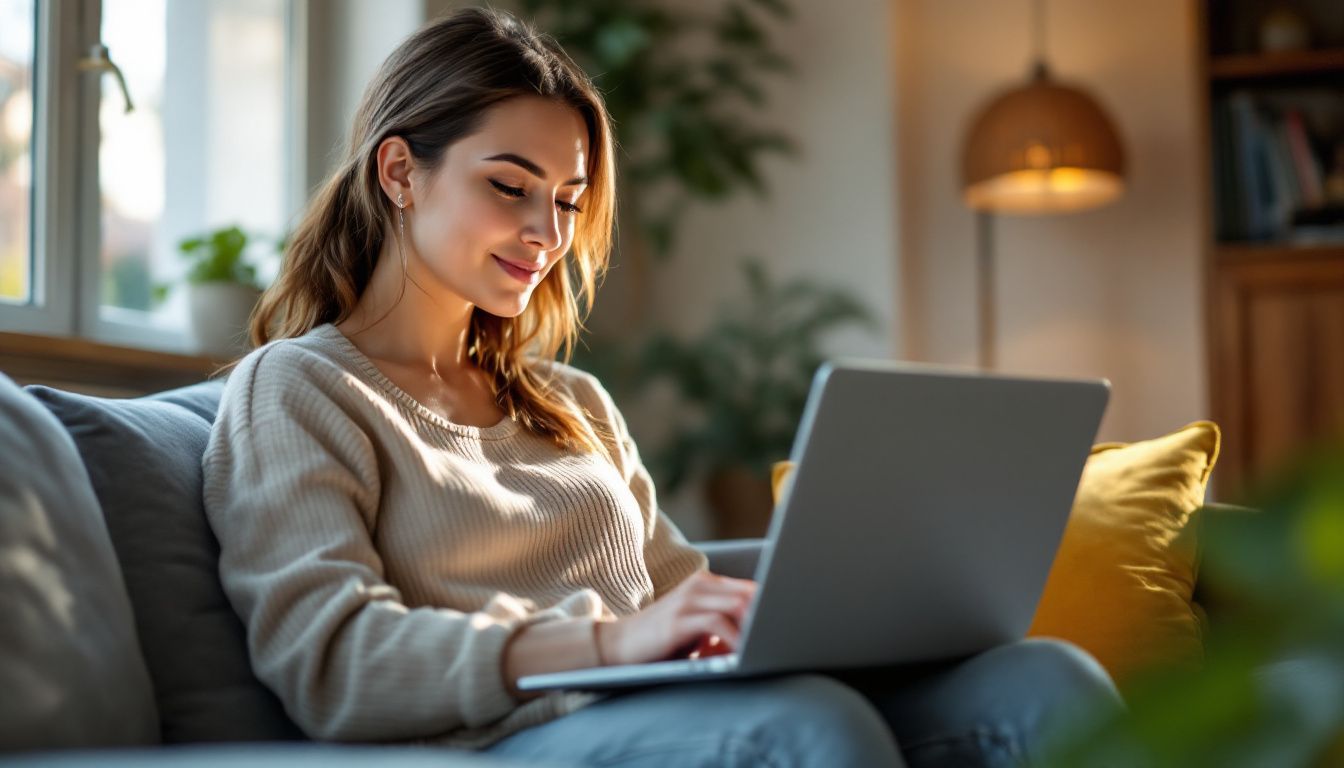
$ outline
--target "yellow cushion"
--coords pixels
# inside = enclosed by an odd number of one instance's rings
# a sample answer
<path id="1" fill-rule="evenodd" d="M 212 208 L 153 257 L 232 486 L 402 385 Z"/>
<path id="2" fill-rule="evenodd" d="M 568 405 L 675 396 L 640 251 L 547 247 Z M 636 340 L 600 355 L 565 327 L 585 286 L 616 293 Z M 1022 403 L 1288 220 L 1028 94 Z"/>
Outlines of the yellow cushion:
<path id="1" fill-rule="evenodd" d="M 1203 505 L 1205 489 L 1219 451 L 1220 432 L 1214 423 L 1200 420 L 1161 438 L 1130 444 L 1112 443 L 1095 445 L 1086 464 L 1070 518 L 1029 633 L 1064 638 L 1091 652 L 1122 687 L 1135 672 L 1159 664 L 1197 664 L 1203 660 L 1201 626 L 1192 603 L 1198 556 L 1193 513 Z"/>
<path id="2" fill-rule="evenodd" d="M 1201 628 L 1191 600 L 1198 561 L 1192 514 L 1203 504 L 1205 488 L 1219 451 L 1220 432 L 1214 423 L 1200 420 L 1160 438 L 1131 444 L 1105 443 L 1094 446 L 1082 475 L 1069 521 L 1028 634 L 1064 638 L 1091 652 L 1122 686 L 1139 670 L 1158 663 L 1200 663 L 1203 655 Z M 773 465 L 772 480 L 776 499 L 793 464 L 784 460 Z"/>

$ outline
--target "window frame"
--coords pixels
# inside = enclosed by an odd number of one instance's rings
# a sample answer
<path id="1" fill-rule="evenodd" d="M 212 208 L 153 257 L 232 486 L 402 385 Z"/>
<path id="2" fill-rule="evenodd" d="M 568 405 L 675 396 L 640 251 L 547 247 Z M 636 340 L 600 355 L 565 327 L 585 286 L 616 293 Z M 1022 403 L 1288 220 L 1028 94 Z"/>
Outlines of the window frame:
<path id="1" fill-rule="evenodd" d="M 76 222 L 74 193 L 77 188 L 78 142 L 73 132 L 78 120 L 71 114 L 77 107 L 70 93 L 59 86 L 76 76 L 72 51 L 77 51 L 85 20 L 71 15 L 83 11 L 70 0 L 36 0 L 33 77 L 34 123 L 30 147 L 31 157 L 29 231 L 29 304 L 21 305 L 0 304 L 0 324 L 7 331 L 71 336 L 76 328 L 76 226 L 60 227 L 60 221 Z M 57 145 L 73 150 L 62 155 L 55 151 Z"/>
<path id="2" fill-rule="evenodd" d="M 31 295 L 28 305 L 0 304 L 0 331 L 80 338 L 107 344 L 186 354 L 196 353 L 189 329 L 169 330 L 101 316 L 101 219 L 99 161 L 100 130 L 98 116 L 103 76 L 79 72 L 77 61 L 101 40 L 102 0 L 37 0 L 34 60 L 34 98 L 29 259 Z M 285 0 L 285 141 L 284 198 L 297 211 L 306 197 L 306 122 L 309 0 Z"/>

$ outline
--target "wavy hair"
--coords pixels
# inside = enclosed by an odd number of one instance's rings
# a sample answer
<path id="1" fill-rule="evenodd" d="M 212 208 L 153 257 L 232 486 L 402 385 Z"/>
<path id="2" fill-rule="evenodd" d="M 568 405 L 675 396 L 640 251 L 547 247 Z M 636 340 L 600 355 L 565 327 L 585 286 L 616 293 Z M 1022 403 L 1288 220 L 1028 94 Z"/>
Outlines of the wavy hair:
<path id="1" fill-rule="evenodd" d="M 274 339 L 300 336 L 322 323 L 338 323 L 349 317 L 371 279 L 393 210 L 378 181 L 377 148 L 387 137 L 402 136 L 418 164 L 432 171 L 440 165 L 448 146 L 478 130 L 489 108 L 511 97 L 537 94 L 574 107 L 585 120 L 589 139 L 588 202 L 576 223 L 570 256 L 535 287 L 527 309 L 517 317 L 501 318 L 475 307 L 469 322 L 467 352 L 470 360 L 491 377 L 496 403 L 522 426 L 566 449 L 608 452 L 602 441 L 611 437 L 611 425 L 580 419 L 553 387 L 553 373 L 533 364 L 532 357 L 553 361 L 561 349 L 568 364 L 607 267 L 615 222 L 615 140 L 603 99 L 594 84 L 550 36 L 500 9 L 467 7 L 428 23 L 402 42 L 383 63 L 361 97 L 343 161 L 309 203 L 288 244 L 278 277 L 262 296 L 250 319 L 250 341 L 256 348 Z"/>

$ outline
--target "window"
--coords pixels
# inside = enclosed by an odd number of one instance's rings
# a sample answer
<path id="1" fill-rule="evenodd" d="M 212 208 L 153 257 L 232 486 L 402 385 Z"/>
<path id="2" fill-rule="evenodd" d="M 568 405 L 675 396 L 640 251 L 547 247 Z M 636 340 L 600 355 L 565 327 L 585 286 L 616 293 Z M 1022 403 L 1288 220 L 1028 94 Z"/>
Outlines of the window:
<path id="1" fill-rule="evenodd" d="M 61 3 L 0 0 L 0 250 L 0 330 L 74 334 L 102 341 L 186 352 L 192 351 L 184 277 L 188 265 L 177 250 L 181 240 L 233 224 L 272 243 L 284 234 L 293 214 L 295 174 L 288 159 L 299 152 L 291 94 L 295 90 L 292 0 L 87 0 Z M 171 286 L 162 302 L 154 288 Z M 273 251 L 262 275 L 276 266 Z"/>
<path id="2" fill-rule="evenodd" d="M 32 196 L 31 192 L 34 70 L 34 52 L 36 37 L 36 0 L 0 0 L 0 302 L 19 305 L 26 305 L 32 297 L 33 251 L 31 241 Z"/>

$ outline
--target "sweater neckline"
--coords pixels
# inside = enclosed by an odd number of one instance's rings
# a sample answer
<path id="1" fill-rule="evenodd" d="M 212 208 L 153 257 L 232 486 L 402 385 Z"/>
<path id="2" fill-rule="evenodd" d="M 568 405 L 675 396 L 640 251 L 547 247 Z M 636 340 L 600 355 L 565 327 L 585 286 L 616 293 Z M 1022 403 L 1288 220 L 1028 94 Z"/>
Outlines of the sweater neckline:
<path id="1" fill-rule="evenodd" d="M 320 337 L 333 341 L 342 353 L 379 387 L 400 401 L 422 418 L 439 427 L 469 437 L 486 440 L 502 439 L 511 436 L 520 429 L 521 425 L 507 414 L 496 424 L 486 427 L 462 424 L 451 421 L 422 403 L 393 382 L 347 337 L 332 323 L 328 322 L 315 327 L 312 332 Z"/>

